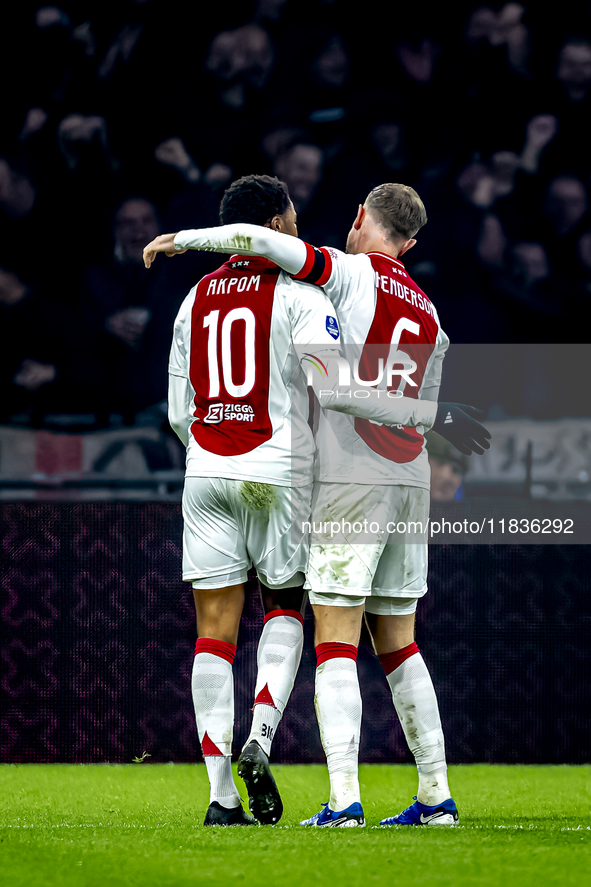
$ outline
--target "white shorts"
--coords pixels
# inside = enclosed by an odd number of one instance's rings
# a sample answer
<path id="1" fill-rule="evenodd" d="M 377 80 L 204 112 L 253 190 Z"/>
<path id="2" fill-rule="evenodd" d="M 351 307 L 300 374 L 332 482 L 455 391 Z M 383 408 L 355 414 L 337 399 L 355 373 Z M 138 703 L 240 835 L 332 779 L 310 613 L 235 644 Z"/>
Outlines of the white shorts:
<path id="1" fill-rule="evenodd" d="M 323 601 L 323 595 L 340 595 L 344 602 L 337 605 L 357 606 L 362 599 L 366 599 L 366 611 L 381 613 L 393 608 L 377 600 L 383 598 L 408 599 L 409 606 L 427 592 L 427 541 L 430 498 L 428 490 L 412 486 L 321 483 L 315 486 L 312 507 L 312 529 L 306 587 L 312 604 L 330 604 L 329 600 Z M 402 613 L 400 607 L 394 604 L 393 612 Z"/>
<path id="2" fill-rule="evenodd" d="M 364 606 L 365 612 L 377 615 L 410 615 L 416 613 L 418 598 L 382 597 L 331 593 L 324 592 L 316 594 L 309 592 L 310 600 L 313 605 L 318 605 L 340 607 L 351 607 Z"/>
<path id="3" fill-rule="evenodd" d="M 312 484 L 292 488 L 266 484 L 256 485 L 263 498 L 248 497 L 249 482 L 229 479 L 204 477 L 186 477 L 182 502 L 184 523 L 183 538 L 183 580 L 191 582 L 194 588 L 221 588 L 246 582 L 249 568 L 254 565 L 262 582 L 273 589 L 293 587 L 303 584 L 308 555 L 308 539 L 302 528 L 303 523 L 309 520 Z"/>

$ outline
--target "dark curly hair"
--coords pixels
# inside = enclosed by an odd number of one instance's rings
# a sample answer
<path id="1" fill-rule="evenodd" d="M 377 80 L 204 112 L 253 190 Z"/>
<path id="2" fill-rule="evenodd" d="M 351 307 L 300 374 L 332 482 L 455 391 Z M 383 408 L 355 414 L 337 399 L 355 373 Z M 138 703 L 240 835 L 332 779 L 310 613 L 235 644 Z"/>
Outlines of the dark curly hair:
<path id="1" fill-rule="evenodd" d="M 221 224 L 228 224 L 240 222 L 263 225 L 276 215 L 282 215 L 288 209 L 290 202 L 289 192 L 286 184 L 277 178 L 264 175 L 248 175 L 234 181 L 225 192 L 221 202 L 219 215 Z"/>

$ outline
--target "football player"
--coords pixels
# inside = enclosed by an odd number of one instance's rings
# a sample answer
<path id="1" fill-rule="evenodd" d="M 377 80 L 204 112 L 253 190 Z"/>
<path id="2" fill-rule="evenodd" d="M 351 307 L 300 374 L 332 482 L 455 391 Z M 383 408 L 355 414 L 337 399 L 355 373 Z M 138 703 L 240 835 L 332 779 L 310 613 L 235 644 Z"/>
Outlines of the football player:
<path id="1" fill-rule="evenodd" d="M 314 443 L 307 419 L 307 384 L 311 381 L 322 406 L 343 415 L 354 415 L 385 426 L 438 427 L 447 413 L 463 425 L 463 438 L 468 442 L 485 430 L 455 405 L 436 405 L 432 396 L 420 399 L 351 383 L 343 393 L 339 373 L 339 323 L 332 304 L 311 282 L 309 270 L 296 281 L 268 258 L 242 258 L 234 247 L 230 260 L 195 286 L 182 305 L 175 324 L 169 369 L 169 413 L 171 424 L 187 448 L 186 480 L 183 496 L 183 578 L 192 583 L 196 607 L 198 638 L 191 682 L 197 726 L 212 791 L 205 824 L 239 825 L 254 821 L 242 808 L 230 765 L 233 718 L 233 664 L 248 568 L 256 566 L 266 615 L 260 643 L 252 729 L 237 766 L 247 786 L 251 811 L 260 822 L 277 823 L 283 810 L 268 763 L 272 739 L 292 689 L 301 655 L 304 572 L 308 556 L 305 527 L 310 511 Z M 295 214 L 285 184 L 265 176 L 248 176 L 232 184 L 223 198 L 220 217 L 231 229 L 266 230 L 298 245 Z M 352 613 L 351 607 L 324 601 L 327 589 L 314 587 L 321 603 L 315 607 L 320 632 L 319 655 L 326 657 L 327 644 L 338 652 L 328 657 L 333 667 L 342 660 L 339 621 L 327 632 L 319 610 Z M 326 693 L 335 695 L 334 683 L 323 681 L 322 662 L 318 670 L 320 713 L 326 708 Z M 438 383 L 444 338 L 428 360 Z M 334 755 L 333 719 L 329 712 L 327 751 Z M 310 363 L 323 367 L 324 375 L 304 373 Z M 155 249 L 148 245 L 145 255 L 148 268 L 161 243 Z M 337 792 L 334 810 L 342 811 L 341 796 Z M 347 651 L 345 671 L 353 663 Z M 363 398 L 350 397 L 362 389 Z M 355 645 L 345 638 L 347 650 Z M 323 568 L 317 563 L 312 576 Z"/>

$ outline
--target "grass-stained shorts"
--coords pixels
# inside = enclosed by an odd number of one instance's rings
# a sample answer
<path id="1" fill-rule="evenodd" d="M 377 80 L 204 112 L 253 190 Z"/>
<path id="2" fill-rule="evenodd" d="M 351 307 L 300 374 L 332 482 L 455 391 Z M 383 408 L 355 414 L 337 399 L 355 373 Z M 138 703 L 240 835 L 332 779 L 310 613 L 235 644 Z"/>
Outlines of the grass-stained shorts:
<path id="1" fill-rule="evenodd" d="M 430 495 L 428 490 L 412 486 L 324 483 L 317 483 L 313 494 L 309 561 L 306 586 L 312 604 L 356 606 L 364 602 L 366 611 L 381 614 L 414 612 L 417 600 L 426 593 L 428 564 L 427 547 Z"/>

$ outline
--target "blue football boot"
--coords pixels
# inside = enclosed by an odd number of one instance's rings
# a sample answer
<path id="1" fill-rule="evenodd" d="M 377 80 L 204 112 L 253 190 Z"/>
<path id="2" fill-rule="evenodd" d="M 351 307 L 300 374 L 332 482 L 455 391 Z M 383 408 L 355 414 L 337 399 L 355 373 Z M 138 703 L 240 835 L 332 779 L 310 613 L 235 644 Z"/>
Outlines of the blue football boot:
<path id="1" fill-rule="evenodd" d="M 327 802 L 322 805 L 323 809 L 308 819 L 301 821 L 299 825 L 318 827 L 365 827 L 365 822 L 362 806 L 357 801 L 344 810 L 336 812 L 330 809 Z"/>
<path id="2" fill-rule="evenodd" d="M 450 798 L 437 805 L 431 806 L 420 803 L 415 796 L 414 803 L 397 815 L 383 820 L 379 824 L 388 826 L 397 825 L 412 826 L 419 825 L 456 826 L 459 822 L 459 817 L 455 801 Z"/>

